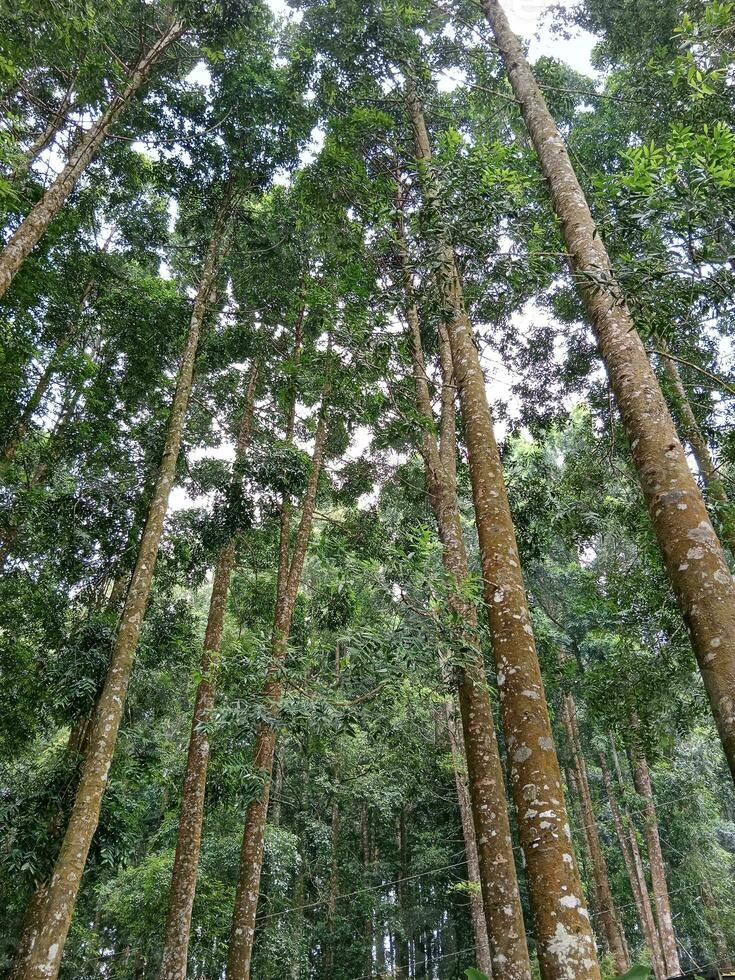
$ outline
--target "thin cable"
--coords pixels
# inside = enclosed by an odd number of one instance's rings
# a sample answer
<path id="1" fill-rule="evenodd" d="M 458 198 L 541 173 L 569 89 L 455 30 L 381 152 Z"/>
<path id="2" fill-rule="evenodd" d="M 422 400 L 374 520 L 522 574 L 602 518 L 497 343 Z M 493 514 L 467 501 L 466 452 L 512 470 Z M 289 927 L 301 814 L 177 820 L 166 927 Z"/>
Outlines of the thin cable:
<path id="1" fill-rule="evenodd" d="M 443 871 L 466 865 L 466 859 L 458 862 L 394 880 L 377 885 L 364 887 L 349 893 L 337 895 L 335 901 L 358 896 L 366 892 L 384 889 L 403 882 L 413 880 Z M 315 902 L 295 907 L 284 909 L 278 912 L 267 913 L 259 918 L 263 920 L 281 916 L 294 912 L 300 912 L 326 904 L 330 901 L 329 897 Z"/>
<path id="2" fill-rule="evenodd" d="M 459 956 L 469 952 L 475 952 L 475 946 L 473 946 L 454 952 L 441 955 L 437 957 L 433 957 L 433 961 L 436 962 L 447 958 Z M 352 980 L 374 980 L 375 974 L 365 974 L 349 979 Z M 394 975 L 397 975 L 408 969 L 408 967 L 396 967 L 394 969 Z"/>

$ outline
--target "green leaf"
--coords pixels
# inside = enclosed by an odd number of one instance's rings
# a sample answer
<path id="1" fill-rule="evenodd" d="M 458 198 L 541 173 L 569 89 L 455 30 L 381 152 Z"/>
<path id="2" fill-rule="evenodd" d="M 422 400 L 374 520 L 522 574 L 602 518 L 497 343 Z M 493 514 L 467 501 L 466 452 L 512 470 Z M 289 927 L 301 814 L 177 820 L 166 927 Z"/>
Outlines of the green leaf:
<path id="1" fill-rule="evenodd" d="M 638 964 L 633 966 L 627 973 L 615 979 L 617 980 L 649 980 L 651 973 L 650 968 L 647 966 Z"/>
<path id="2" fill-rule="evenodd" d="M 488 980 L 488 977 L 483 972 L 476 968 L 470 967 L 465 970 L 466 977 L 470 980 Z"/>

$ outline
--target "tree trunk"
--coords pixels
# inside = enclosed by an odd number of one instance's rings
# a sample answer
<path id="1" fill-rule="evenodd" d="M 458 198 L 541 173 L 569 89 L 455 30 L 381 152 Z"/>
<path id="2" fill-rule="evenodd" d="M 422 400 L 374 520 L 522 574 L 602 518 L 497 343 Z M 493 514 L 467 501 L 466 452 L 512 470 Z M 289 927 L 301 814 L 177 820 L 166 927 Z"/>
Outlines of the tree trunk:
<path id="1" fill-rule="evenodd" d="M 683 438 L 690 446 L 709 497 L 716 510 L 716 514 L 719 519 L 722 537 L 731 553 L 735 556 L 735 527 L 733 523 L 732 503 L 713 459 L 707 442 L 699 426 L 676 363 L 668 354 L 668 347 L 663 338 L 655 337 L 656 345 L 661 353 L 660 362 L 662 371 L 668 383 L 675 410 L 679 419 Z"/>
<path id="2" fill-rule="evenodd" d="M 360 811 L 360 837 L 362 850 L 363 880 L 369 887 L 371 861 L 369 811 L 367 802 L 362 801 Z M 373 976 L 373 915 L 372 908 L 366 912 L 363 927 L 364 949 L 365 957 L 363 971 L 367 976 Z"/>
<path id="3" fill-rule="evenodd" d="M 326 421 L 329 386 L 328 381 L 323 396 L 313 453 L 311 471 L 302 507 L 302 513 L 285 585 L 279 585 L 272 639 L 271 658 L 263 691 L 263 701 L 274 719 L 260 724 L 256 736 L 253 765 L 263 778 L 263 787 L 260 797 L 250 802 L 246 814 L 226 973 L 227 980 L 248 980 L 250 973 L 260 877 L 262 866 L 266 821 L 276 739 L 275 718 L 283 689 L 280 673 L 286 654 L 290 629 L 310 536 L 327 431 Z M 283 570 L 279 566 L 279 580 Z"/>
<path id="4" fill-rule="evenodd" d="M 457 721 L 453 701 L 447 700 L 446 706 L 447 726 L 454 768 L 456 788 L 467 861 L 467 875 L 471 888 L 469 897 L 470 911 L 475 941 L 475 954 L 477 965 L 488 977 L 492 978 L 492 960 L 482 898 L 480 868 L 469 790 L 464 768 L 466 757 L 461 725 Z"/>
<path id="5" fill-rule="evenodd" d="M 735 584 L 687 460 L 654 372 L 613 273 L 610 260 L 576 176 L 564 144 L 517 39 L 498 0 L 483 0 L 483 5 L 550 188 L 553 204 L 561 224 L 574 275 L 580 288 L 625 428 L 662 556 L 686 622 L 733 779 L 735 775 Z"/>
<path id="6" fill-rule="evenodd" d="M 448 345 L 440 338 L 443 390 L 440 447 L 431 433 L 434 420 L 426 375 L 418 312 L 414 296 L 403 225 L 400 217 L 397 223 L 397 257 L 401 271 L 406 299 L 404 311 L 409 329 L 417 406 L 425 421 L 421 450 L 425 466 L 428 500 L 434 514 L 442 547 L 442 559 L 449 581 L 449 602 L 457 622 L 457 646 L 468 654 L 471 662 L 457 672 L 458 694 L 463 727 L 476 847 L 487 935 L 498 974 L 513 980 L 529 980 L 531 972 L 515 866 L 503 775 L 481 649 L 478 642 L 479 628 L 476 606 L 466 598 L 465 589 L 470 573 L 462 529 L 456 486 L 456 432 L 453 396 L 446 399 L 444 392 L 453 392 L 451 359 L 447 360 Z"/>
<path id="7" fill-rule="evenodd" d="M 48 894 L 48 884 L 47 880 L 41 880 L 36 886 L 25 913 L 21 927 L 20 940 L 8 974 L 7 980 L 20 980 L 24 977 L 43 922 L 44 915 Z"/>
<path id="8" fill-rule="evenodd" d="M 598 834 L 590 789 L 586 763 L 583 754 L 577 725 L 575 705 L 571 694 L 565 694 L 563 700 L 562 719 L 573 758 L 578 792 L 580 801 L 583 830 L 588 844 L 600 917 L 609 948 L 613 956 L 617 972 L 622 975 L 629 969 L 630 965 L 624 934 L 614 904 L 606 862 Z"/>
<path id="9" fill-rule="evenodd" d="M 632 830 L 627 814 L 627 834 L 616 800 L 613 783 L 604 753 L 599 753 L 600 764 L 613 822 L 633 894 L 638 918 L 645 941 L 650 951 L 652 966 L 656 980 L 665 980 L 666 972 L 657 929 L 651 907 L 649 894 L 636 844 L 632 848 L 629 836 Z"/>
<path id="10" fill-rule="evenodd" d="M 77 72 L 67 88 L 57 109 L 52 114 L 43 130 L 36 137 L 27 151 L 21 157 L 15 165 L 9 177 L 10 183 L 17 183 L 28 174 L 39 156 L 54 140 L 67 121 L 69 114 L 74 107 L 73 88 L 78 76 Z"/>
<path id="11" fill-rule="evenodd" d="M 447 322 L 455 378 L 462 412 L 482 564 L 484 593 L 498 677 L 501 717 L 511 762 L 510 777 L 535 922 L 543 980 L 600 980 L 596 949 L 578 871 L 574 859 L 558 760 L 538 661 L 509 505 L 479 357 L 464 306 L 462 289 L 451 244 L 441 242 L 437 278 Z M 431 165 L 431 151 L 423 113 L 412 81 L 407 84 L 407 103 L 414 131 L 416 151 L 428 199 L 441 219 Z"/>
<path id="12" fill-rule="evenodd" d="M 206 729 L 214 704 L 216 680 L 230 581 L 234 565 L 236 542 L 234 537 L 220 552 L 215 569 L 201 664 L 202 678 L 197 688 L 180 812 L 180 822 L 164 936 L 160 980 L 186 980 L 189 939 L 201 841 L 209 752 L 209 737 Z M 258 372 L 257 365 L 253 365 L 244 398 L 245 405 L 238 436 L 235 464 L 235 480 L 237 480 L 237 467 L 245 455 L 250 439 Z"/>
<path id="13" fill-rule="evenodd" d="M 96 830 L 125 701 L 134 657 L 149 596 L 170 493 L 174 480 L 192 384 L 196 352 L 203 319 L 214 278 L 223 217 L 222 213 L 211 238 L 193 311 L 169 420 L 164 450 L 135 565 L 122 614 L 107 676 L 97 707 L 78 789 L 64 840 L 52 875 L 44 923 L 26 974 L 26 980 L 50 980 L 58 975 L 60 963 L 90 845 Z"/>
<path id="14" fill-rule="evenodd" d="M 657 919 L 665 967 L 668 976 L 679 976 L 682 972 L 679 960 L 667 885 L 665 868 L 659 834 L 657 816 L 646 758 L 641 749 L 636 745 L 632 752 L 633 779 L 636 791 L 643 800 L 644 808 L 644 832 L 648 853 L 652 887 L 656 909 Z M 632 727 L 637 728 L 635 720 Z"/>
<path id="15" fill-rule="evenodd" d="M 29 255 L 76 186 L 79 179 L 104 141 L 111 127 L 147 79 L 155 65 L 167 49 L 184 34 L 185 24 L 176 18 L 161 34 L 157 41 L 146 50 L 130 73 L 127 85 L 121 93 L 113 98 L 105 112 L 83 135 L 61 172 L 40 200 L 31 210 L 7 242 L 0 256 L 0 298 L 4 294 Z"/>

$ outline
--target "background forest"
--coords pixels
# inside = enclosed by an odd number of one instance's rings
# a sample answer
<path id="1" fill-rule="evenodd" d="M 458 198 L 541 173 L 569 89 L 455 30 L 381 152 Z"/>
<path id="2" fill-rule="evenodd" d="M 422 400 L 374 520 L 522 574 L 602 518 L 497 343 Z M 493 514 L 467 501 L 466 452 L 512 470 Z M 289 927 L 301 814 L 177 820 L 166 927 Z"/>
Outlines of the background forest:
<path id="1" fill-rule="evenodd" d="M 729 0 L 587 0 L 545 12 L 551 37 L 594 35 L 594 79 L 549 56 L 529 66 L 496 0 L 293 0 L 284 15 L 257 0 L 0 0 L 0 444 L 0 974 L 14 980 L 54 978 L 366 980 L 371 977 L 591 980 L 620 976 L 637 964 L 655 980 L 731 966 L 735 943 L 735 510 L 735 4 Z"/>

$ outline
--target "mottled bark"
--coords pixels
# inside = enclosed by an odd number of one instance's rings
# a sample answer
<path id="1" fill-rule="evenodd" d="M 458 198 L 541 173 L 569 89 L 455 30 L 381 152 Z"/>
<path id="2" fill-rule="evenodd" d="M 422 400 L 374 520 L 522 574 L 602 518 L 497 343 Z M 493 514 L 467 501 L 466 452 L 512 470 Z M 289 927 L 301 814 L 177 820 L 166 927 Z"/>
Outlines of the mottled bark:
<path id="1" fill-rule="evenodd" d="M 456 434 L 451 362 L 446 335 L 440 338 L 440 358 L 443 380 L 442 391 L 441 445 L 432 434 L 433 414 L 421 341 L 418 309 L 415 301 L 402 222 L 399 217 L 396 227 L 397 237 L 396 254 L 401 272 L 406 301 L 404 311 L 409 330 L 417 406 L 424 422 L 421 450 L 425 466 L 428 500 L 434 514 L 442 547 L 442 559 L 450 584 L 449 602 L 457 623 L 457 645 L 467 662 L 457 669 L 457 681 L 478 861 L 487 936 L 491 944 L 492 962 L 498 974 L 512 980 L 528 980 L 531 974 L 513 852 L 502 767 L 497 742 L 483 659 L 478 639 L 479 627 L 476 607 L 466 596 L 466 586 L 471 576 L 462 529 L 456 483 Z"/>
<path id="2" fill-rule="evenodd" d="M 48 893 L 48 881 L 41 881 L 35 887 L 21 926 L 20 939 L 9 971 L 7 980 L 21 980 L 25 975 L 35 945 L 42 926 Z"/>
<path id="3" fill-rule="evenodd" d="M 201 664 L 201 679 L 197 687 L 180 813 L 179 830 L 174 862 L 160 972 L 160 980 L 186 980 L 191 919 L 196 887 L 204 812 L 204 806 L 210 747 L 206 729 L 214 704 L 216 682 L 227 601 L 235 557 L 236 541 L 234 537 L 223 547 L 216 562 Z M 258 371 L 254 364 L 246 389 L 243 413 L 238 435 L 235 463 L 235 479 L 237 479 L 237 467 L 246 453 L 250 438 Z"/>
<path id="4" fill-rule="evenodd" d="M 600 764 L 613 822 L 634 898 L 638 918 L 643 936 L 650 952 L 652 966 L 656 980 L 665 980 L 666 972 L 657 929 L 651 906 L 649 893 L 636 843 L 632 847 L 630 837 L 632 829 L 627 812 L 625 824 L 619 809 L 610 772 L 605 754 L 600 752 Z"/>
<path id="5" fill-rule="evenodd" d="M 656 337 L 656 345 L 661 353 L 660 362 L 662 372 L 668 384 L 675 411 L 679 421 L 682 437 L 691 449 L 711 503 L 721 526 L 721 537 L 735 557 L 735 525 L 733 521 L 732 503 L 711 453 L 708 443 L 700 428 L 676 363 L 668 354 L 668 347 L 662 337 Z"/>
<path id="6" fill-rule="evenodd" d="M 594 939 L 572 848 L 561 777 L 535 644 L 513 525 L 479 357 L 465 305 L 452 245 L 443 240 L 439 245 L 436 274 L 446 320 L 464 428 L 483 574 L 483 589 L 497 671 L 502 724 L 510 758 L 510 777 L 537 936 L 540 966 L 544 980 L 600 980 Z M 442 221 L 431 166 L 431 150 L 423 113 L 413 84 L 409 81 L 405 94 L 414 132 L 416 152 L 426 196 Z"/>
<path id="7" fill-rule="evenodd" d="M 644 833 L 648 852 L 652 889 L 655 903 L 658 928 L 667 976 L 677 976 L 683 973 L 680 966 L 667 885 L 665 868 L 658 827 L 658 821 L 647 762 L 641 747 L 635 746 L 632 752 L 633 779 L 636 791 L 643 801 Z"/>
<path id="8" fill-rule="evenodd" d="M 0 297 L 4 294 L 29 255 L 76 186 L 79 179 L 104 141 L 111 127 L 147 79 L 156 63 L 170 46 L 181 37 L 185 30 L 185 24 L 179 20 L 174 20 L 142 55 L 130 72 L 124 89 L 112 99 L 104 113 L 83 135 L 69 157 L 62 171 L 8 240 L 0 256 Z"/>
<path id="9" fill-rule="evenodd" d="M 227 964 L 226 980 L 248 980 L 250 973 L 269 795 L 277 733 L 274 724 L 283 689 L 280 673 L 286 655 L 291 624 L 312 527 L 318 484 L 327 432 L 328 382 L 324 394 L 315 439 L 310 476 L 302 505 L 302 514 L 285 583 L 277 588 L 277 598 L 269 666 L 261 698 L 273 718 L 260 724 L 256 735 L 253 766 L 263 779 L 263 791 L 247 808 L 240 858 L 240 863 Z M 279 568 L 279 578 L 285 569 Z"/>
<path id="10" fill-rule="evenodd" d="M 604 930 L 608 946 L 613 956 L 616 969 L 620 974 L 626 973 L 630 966 L 625 937 L 614 904 L 606 862 L 599 837 L 589 784 L 588 773 L 579 735 L 574 702 L 571 694 L 566 694 L 563 699 L 562 718 L 567 738 L 572 754 L 581 809 L 582 827 L 588 845 L 595 884 L 595 892 L 598 905 L 598 914 Z"/>
<path id="11" fill-rule="evenodd" d="M 735 775 L 735 585 L 655 375 L 611 267 L 611 263 L 564 144 L 519 43 L 498 0 L 483 0 L 483 5 L 550 189 L 552 201 L 560 221 L 570 260 L 591 323 L 626 432 L 664 562 L 687 625 L 733 779 Z"/>
<path id="12" fill-rule="evenodd" d="M 26 980 L 48 980 L 57 976 L 63 951 L 88 853 L 97 825 L 123 711 L 134 657 L 149 596 L 170 493 L 174 480 L 192 385 L 195 360 L 202 323 L 215 274 L 217 254 L 222 227 L 219 221 L 209 246 L 192 315 L 185 349 L 179 371 L 162 458 L 137 557 L 120 622 L 105 683 L 98 701 L 80 781 L 63 844 L 52 875 L 43 926 L 26 973 Z"/>

